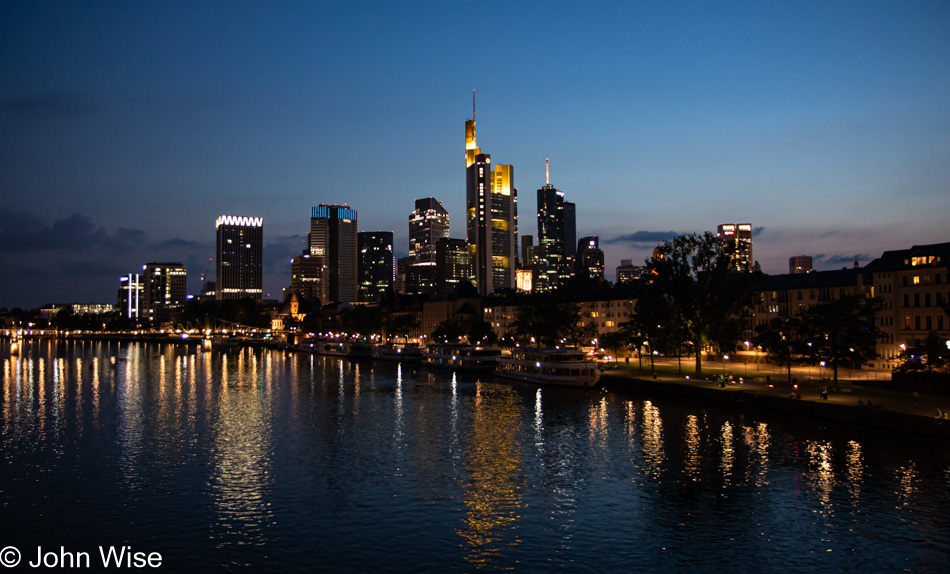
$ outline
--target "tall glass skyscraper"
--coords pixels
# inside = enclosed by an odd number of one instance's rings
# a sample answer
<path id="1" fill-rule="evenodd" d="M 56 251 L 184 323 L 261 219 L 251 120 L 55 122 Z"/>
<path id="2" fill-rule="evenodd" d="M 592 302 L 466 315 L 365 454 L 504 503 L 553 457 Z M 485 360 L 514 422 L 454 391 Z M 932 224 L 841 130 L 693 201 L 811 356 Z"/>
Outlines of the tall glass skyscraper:
<path id="1" fill-rule="evenodd" d="M 498 289 L 515 287 L 515 270 L 517 255 L 516 222 L 516 189 L 513 184 L 513 166 L 504 164 L 492 165 L 490 155 L 482 153 L 476 143 L 474 109 L 473 119 L 465 122 L 466 143 L 466 220 L 467 238 L 478 293 L 485 296 Z"/>
<path id="2" fill-rule="evenodd" d="M 564 193 L 550 184 L 549 175 L 546 175 L 546 184 L 537 191 L 538 205 L 538 243 L 544 262 L 542 276 L 538 278 L 537 290 L 549 291 L 554 290 L 570 279 L 574 270 L 574 257 L 576 253 L 576 236 L 575 207 L 573 203 L 564 200 Z"/>
<path id="3" fill-rule="evenodd" d="M 324 263 L 326 287 L 326 297 L 322 299 L 322 303 L 335 302 L 354 302 L 358 300 L 358 278 L 357 211 L 345 205 L 331 205 L 321 204 L 311 209 L 311 228 L 309 236 L 310 257 L 322 257 Z"/>
<path id="4" fill-rule="evenodd" d="M 216 222 L 217 242 L 216 285 L 215 298 L 219 300 L 251 298 L 259 301 L 263 299 L 262 278 L 263 229 L 262 218 L 221 215 Z"/>
<path id="5" fill-rule="evenodd" d="M 379 303 L 393 285 L 395 274 L 395 269 L 393 249 L 393 232 L 377 231 L 379 232 L 358 232 L 359 270 L 359 301 Z"/>

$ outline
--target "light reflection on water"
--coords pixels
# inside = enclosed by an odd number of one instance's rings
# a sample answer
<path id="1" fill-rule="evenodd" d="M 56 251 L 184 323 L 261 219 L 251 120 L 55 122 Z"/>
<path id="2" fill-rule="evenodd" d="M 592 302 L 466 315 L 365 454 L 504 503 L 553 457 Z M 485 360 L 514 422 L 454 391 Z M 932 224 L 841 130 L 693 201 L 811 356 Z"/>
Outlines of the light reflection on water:
<path id="1" fill-rule="evenodd" d="M 394 364 L 248 350 L 222 355 L 166 345 L 43 342 L 17 357 L 2 356 L 0 509 L 4 512 L 3 541 L 84 547 L 121 541 L 164 553 L 175 570 L 302 569 L 313 566 L 342 571 L 375 569 L 437 571 L 590 569 L 627 572 L 635 564 L 653 570 L 728 569 L 787 572 L 874 565 L 877 569 L 945 570 L 949 548 L 950 457 L 945 444 L 799 420 L 774 419 L 602 390 L 559 389 L 494 383 L 489 377 Z"/>

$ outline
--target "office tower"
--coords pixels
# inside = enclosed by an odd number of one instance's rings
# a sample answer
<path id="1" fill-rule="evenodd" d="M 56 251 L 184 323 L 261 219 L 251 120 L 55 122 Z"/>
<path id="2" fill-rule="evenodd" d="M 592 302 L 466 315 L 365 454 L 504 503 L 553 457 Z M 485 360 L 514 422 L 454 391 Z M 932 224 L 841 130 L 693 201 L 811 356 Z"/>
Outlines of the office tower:
<path id="1" fill-rule="evenodd" d="M 545 291 L 555 290 L 573 276 L 576 239 L 575 208 L 574 204 L 564 200 L 564 193 L 550 184 L 548 159 L 546 162 L 546 184 L 537 190 L 538 206 L 538 245 L 543 248 L 544 259 L 537 289 Z"/>
<path id="2" fill-rule="evenodd" d="M 308 301 L 317 300 L 321 302 L 326 301 L 326 283 L 324 279 L 324 272 L 323 257 L 311 256 L 309 252 L 292 258 L 291 263 L 291 291 L 301 298 Z"/>
<path id="3" fill-rule="evenodd" d="M 516 230 L 517 221 L 516 202 L 517 191 L 513 184 L 513 165 L 492 165 L 490 155 L 482 153 L 477 144 L 475 128 L 474 97 L 473 93 L 473 119 L 466 121 L 466 215 L 467 239 L 472 260 L 476 286 L 480 294 L 485 296 L 498 289 L 515 288 L 515 267 L 517 259 Z"/>
<path id="4" fill-rule="evenodd" d="M 161 263 L 155 262 L 144 265 L 141 279 L 143 283 L 140 316 L 156 323 L 172 320 L 186 302 L 187 296 L 187 273 L 185 267 L 180 263 Z"/>
<path id="5" fill-rule="evenodd" d="M 139 274 L 130 274 L 119 278 L 118 301 L 118 308 L 123 318 L 138 318 L 140 315 L 141 304 L 144 286 Z"/>
<path id="6" fill-rule="evenodd" d="M 719 224 L 718 229 L 718 235 L 722 252 L 728 255 L 731 261 L 731 267 L 733 271 L 744 272 L 751 272 L 753 267 L 752 226 L 748 223 L 741 224 Z"/>
<path id="7" fill-rule="evenodd" d="M 813 261 L 811 256 L 799 255 L 801 256 L 794 256 L 789 258 L 789 274 L 798 274 L 811 273 L 813 270 Z"/>
<path id="8" fill-rule="evenodd" d="M 393 250 L 393 232 L 377 231 L 379 232 L 358 232 L 359 268 L 359 300 L 364 302 L 379 303 L 386 295 L 392 287 L 395 277 L 395 264 Z"/>
<path id="9" fill-rule="evenodd" d="M 262 218 L 221 215 L 216 222 L 217 246 L 215 299 L 222 300 L 250 298 L 259 301 L 263 299 L 262 280 L 262 263 L 263 241 Z"/>
<path id="10" fill-rule="evenodd" d="M 415 200 L 415 208 L 409 217 L 409 254 L 418 263 L 426 262 L 435 263 L 436 242 L 440 239 L 449 237 L 450 216 L 441 203 L 432 197 Z"/>
<path id="11" fill-rule="evenodd" d="M 616 281 L 618 284 L 623 283 L 629 283 L 639 280 L 642 273 L 642 267 L 636 266 L 632 264 L 632 260 L 628 259 L 622 259 L 620 264 L 616 269 Z"/>
<path id="12" fill-rule="evenodd" d="M 576 261 L 576 274 L 584 278 L 598 280 L 604 280 L 604 253 L 599 247 L 599 241 L 597 236 L 589 236 L 581 239 L 578 243 Z"/>
<path id="13" fill-rule="evenodd" d="M 354 302 L 358 300 L 358 287 L 357 266 L 358 258 L 357 235 L 357 211 L 345 205 L 331 205 L 321 204 L 311 209 L 311 230 L 309 236 L 310 256 L 323 258 L 326 299 L 321 303 L 338 302 Z"/>
<path id="14" fill-rule="evenodd" d="M 466 241 L 462 239 L 450 238 L 443 238 L 437 241 L 436 252 L 436 292 L 441 295 L 446 295 L 452 293 L 456 286 L 461 282 L 473 283 L 473 277 L 470 253 Z"/>

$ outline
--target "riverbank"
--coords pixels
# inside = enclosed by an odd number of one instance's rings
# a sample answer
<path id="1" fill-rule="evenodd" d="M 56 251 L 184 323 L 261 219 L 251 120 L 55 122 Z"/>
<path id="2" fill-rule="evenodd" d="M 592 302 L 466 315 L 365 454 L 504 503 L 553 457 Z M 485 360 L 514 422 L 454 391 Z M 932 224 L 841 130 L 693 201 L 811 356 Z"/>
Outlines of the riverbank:
<path id="1" fill-rule="evenodd" d="M 829 386 L 829 392 L 823 394 L 824 385 L 819 385 L 817 381 L 803 381 L 797 390 L 799 398 L 790 397 L 795 390 L 788 382 L 775 383 L 759 380 L 720 386 L 719 383 L 680 376 L 660 375 L 653 376 L 647 371 L 620 368 L 609 371 L 601 377 L 601 383 L 607 391 L 621 393 L 627 389 L 683 398 L 702 403 L 768 411 L 832 422 L 860 425 L 950 439 L 950 419 L 935 419 L 937 409 L 942 413 L 950 412 L 950 398 L 908 393 L 886 389 L 853 385 L 848 381 L 840 381 L 838 393 Z"/>

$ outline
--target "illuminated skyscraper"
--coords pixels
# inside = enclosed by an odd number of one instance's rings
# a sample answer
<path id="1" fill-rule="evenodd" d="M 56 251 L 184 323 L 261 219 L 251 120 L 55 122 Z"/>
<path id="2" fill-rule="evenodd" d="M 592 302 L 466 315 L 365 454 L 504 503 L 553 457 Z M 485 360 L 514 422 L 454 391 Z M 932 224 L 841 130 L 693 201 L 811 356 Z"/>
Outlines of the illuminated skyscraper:
<path id="1" fill-rule="evenodd" d="M 141 303 L 144 286 L 139 274 L 130 274 L 119 278 L 120 285 L 118 292 L 118 308 L 123 318 L 138 318 L 140 315 Z"/>
<path id="2" fill-rule="evenodd" d="M 573 273 L 576 240 L 575 205 L 564 200 L 564 193 L 550 184 L 547 159 L 546 161 L 546 184 L 537 191 L 538 205 L 538 244 L 544 250 L 543 272 L 535 289 L 546 291 L 550 291 L 569 280 Z"/>
<path id="3" fill-rule="evenodd" d="M 180 263 L 156 263 L 147 263 L 143 268 L 142 279 L 143 283 L 140 316 L 156 323 L 172 320 L 185 304 L 187 299 L 187 275 L 185 267 Z"/>
<path id="4" fill-rule="evenodd" d="M 485 296 L 498 289 L 515 288 L 515 270 L 517 250 L 516 239 L 516 189 L 513 185 L 513 166 L 501 164 L 492 166 L 490 155 L 482 153 L 477 144 L 475 130 L 474 97 L 473 93 L 473 119 L 465 122 L 466 143 L 466 217 L 467 239 L 472 260 L 476 286 L 480 294 Z"/>
<path id="5" fill-rule="evenodd" d="M 789 274 L 801 274 L 813 272 L 813 260 L 811 256 L 800 255 L 798 256 L 789 257 Z"/>
<path id="6" fill-rule="evenodd" d="M 393 250 L 393 232 L 362 232 L 358 232 L 359 268 L 359 301 L 377 303 L 381 301 L 394 284 L 395 268 Z"/>
<path id="7" fill-rule="evenodd" d="M 311 209 L 311 230 L 309 236 L 310 257 L 322 257 L 325 271 L 324 276 L 326 283 L 326 298 L 322 303 L 335 302 L 354 302 L 358 300 L 358 278 L 357 211 L 345 205 L 330 205 L 322 204 Z"/>
<path id="8" fill-rule="evenodd" d="M 753 255 L 752 226 L 748 223 L 741 224 L 719 224 L 718 229 L 718 236 L 720 243 L 720 249 L 730 257 L 732 270 L 740 272 L 751 272 L 754 264 Z"/>
<path id="9" fill-rule="evenodd" d="M 415 199 L 415 208 L 409 217 L 409 255 L 418 263 L 426 262 L 434 263 L 436 259 L 436 243 L 440 239 L 449 237 L 450 217 L 448 211 L 443 207 L 442 203 L 433 198 Z"/>
<path id="10" fill-rule="evenodd" d="M 216 287 L 215 296 L 217 300 L 239 299 L 248 298 L 260 301 L 263 297 L 262 282 L 262 261 L 263 241 L 262 218 L 221 215 L 216 222 L 217 244 L 216 275 Z"/>
<path id="11" fill-rule="evenodd" d="M 309 301 L 316 299 L 322 302 L 327 300 L 325 288 L 323 257 L 310 256 L 309 250 L 305 253 L 291 259 L 291 291 L 304 300 Z"/>
<path id="12" fill-rule="evenodd" d="M 599 241 L 597 236 L 588 236 L 581 239 L 578 244 L 576 259 L 576 272 L 579 276 L 600 281 L 604 279 L 605 258 L 603 252 L 599 247 Z"/>

